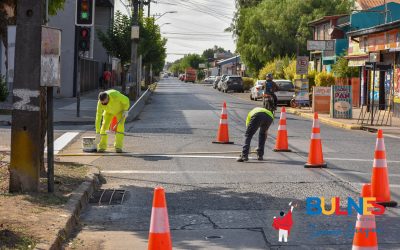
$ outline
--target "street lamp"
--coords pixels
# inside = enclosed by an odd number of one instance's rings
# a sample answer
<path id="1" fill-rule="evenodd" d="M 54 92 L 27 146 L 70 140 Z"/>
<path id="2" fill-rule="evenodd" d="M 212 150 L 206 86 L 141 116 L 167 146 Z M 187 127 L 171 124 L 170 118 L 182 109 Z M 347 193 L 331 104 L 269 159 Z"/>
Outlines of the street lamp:
<path id="1" fill-rule="evenodd" d="M 154 20 L 156 21 L 162 17 L 163 16 L 167 14 L 170 14 L 177 13 L 177 11 L 168 11 L 160 15 L 156 15 L 159 16 Z"/>
<path id="2" fill-rule="evenodd" d="M 160 28 L 165 25 L 170 25 L 172 23 L 164 23 L 159 26 Z"/>

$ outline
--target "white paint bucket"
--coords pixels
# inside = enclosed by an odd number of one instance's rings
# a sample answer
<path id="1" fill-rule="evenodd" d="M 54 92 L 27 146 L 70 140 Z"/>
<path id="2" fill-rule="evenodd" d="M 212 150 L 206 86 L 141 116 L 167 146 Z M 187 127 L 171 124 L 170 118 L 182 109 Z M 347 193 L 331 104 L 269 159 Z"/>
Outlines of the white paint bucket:
<path id="1" fill-rule="evenodd" d="M 82 140 L 82 148 L 84 152 L 96 152 L 97 150 L 97 148 L 95 144 L 95 137 L 83 137 Z"/>

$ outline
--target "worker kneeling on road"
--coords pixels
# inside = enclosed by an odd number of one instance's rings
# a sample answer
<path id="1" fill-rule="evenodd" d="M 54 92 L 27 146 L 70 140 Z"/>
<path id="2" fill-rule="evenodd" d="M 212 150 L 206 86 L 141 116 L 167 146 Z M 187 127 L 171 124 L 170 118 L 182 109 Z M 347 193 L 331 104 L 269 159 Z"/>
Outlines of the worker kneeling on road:
<path id="1" fill-rule="evenodd" d="M 122 153 L 124 134 L 124 125 L 125 121 L 128 116 L 128 112 L 130 105 L 129 98 L 122 94 L 116 90 L 108 90 L 99 94 L 99 100 L 97 105 L 96 122 L 96 136 L 97 152 L 104 152 L 107 148 L 108 139 L 107 130 L 109 129 L 111 121 L 115 115 L 119 123 L 116 129 L 115 141 L 114 145 L 117 153 Z"/>
<path id="2" fill-rule="evenodd" d="M 274 119 L 274 116 L 272 112 L 264 108 L 257 107 L 249 112 L 246 121 L 246 127 L 247 127 L 245 135 L 245 144 L 244 144 L 241 156 L 236 161 L 240 162 L 248 161 L 248 157 L 250 149 L 250 146 L 252 138 L 258 129 L 260 129 L 259 134 L 259 143 L 257 151 L 258 160 L 263 160 L 264 150 L 266 140 L 267 136 L 267 132 Z"/>

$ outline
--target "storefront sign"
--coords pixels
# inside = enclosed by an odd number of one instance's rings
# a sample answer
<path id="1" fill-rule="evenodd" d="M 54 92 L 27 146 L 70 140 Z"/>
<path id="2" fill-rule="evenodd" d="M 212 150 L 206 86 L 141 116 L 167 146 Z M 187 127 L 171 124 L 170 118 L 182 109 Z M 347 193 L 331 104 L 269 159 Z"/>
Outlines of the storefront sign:
<path id="1" fill-rule="evenodd" d="M 335 41 L 333 40 L 308 40 L 307 43 L 307 50 L 312 51 L 333 51 L 334 49 Z"/>
<path id="2" fill-rule="evenodd" d="M 333 118 L 352 119 L 352 87 L 350 86 L 331 86 L 331 95 L 330 116 Z"/>
<path id="3" fill-rule="evenodd" d="M 324 113 L 329 113 L 330 111 L 331 88 L 329 87 L 313 87 L 313 99 L 312 106 L 313 112 Z"/>

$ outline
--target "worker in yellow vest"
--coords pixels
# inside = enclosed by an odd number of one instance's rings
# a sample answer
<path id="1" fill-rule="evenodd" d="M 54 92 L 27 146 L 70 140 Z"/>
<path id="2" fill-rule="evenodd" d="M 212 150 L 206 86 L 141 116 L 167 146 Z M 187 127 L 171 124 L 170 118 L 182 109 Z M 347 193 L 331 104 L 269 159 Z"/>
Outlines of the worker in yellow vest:
<path id="1" fill-rule="evenodd" d="M 248 113 L 246 121 L 246 127 L 247 127 L 245 135 L 245 143 L 243 147 L 241 156 L 236 160 L 239 162 L 243 162 L 248 161 L 248 157 L 250 149 L 250 146 L 252 138 L 259 128 L 260 129 L 259 134 L 259 143 L 257 151 L 257 158 L 259 161 L 263 161 L 264 149 L 267 136 L 267 132 L 274 119 L 274 115 L 271 111 L 264 108 L 256 107 Z"/>
<path id="2" fill-rule="evenodd" d="M 95 124 L 96 130 L 96 134 L 97 152 L 104 152 L 107 148 L 108 139 L 107 130 L 109 130 L 110 124 L 115 115 L 119 122 L 116 129 L 115 140 L 114 146 L 117 153 L 122 153 L 124 136 L 124 127 L 125 121 L 128 116 L 130 104 L 129 98 L 117 91 L 112 89 L 113 90 L 108 90 L 99 94 L 99 100 L 97 106 L 96 120 Z"/>

